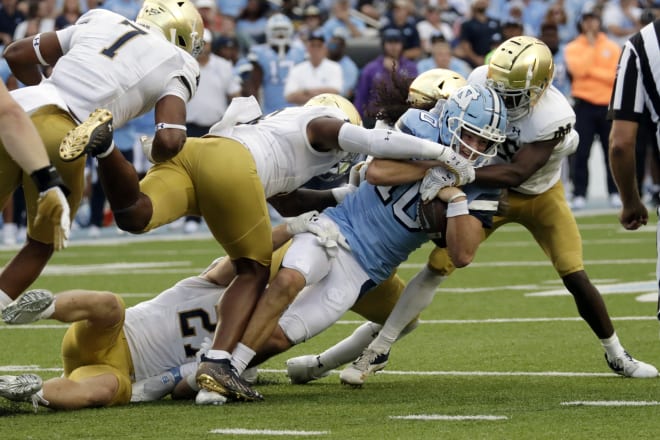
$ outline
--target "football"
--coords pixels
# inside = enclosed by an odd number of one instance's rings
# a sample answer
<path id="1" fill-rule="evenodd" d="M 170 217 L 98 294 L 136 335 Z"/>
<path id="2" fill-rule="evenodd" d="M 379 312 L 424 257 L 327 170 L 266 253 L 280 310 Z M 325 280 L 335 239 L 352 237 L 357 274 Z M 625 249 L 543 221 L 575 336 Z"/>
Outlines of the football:
<path id="1" fill-rule="evenodd" d="M 418 217 L 422 230 L 428 234 L 430 239 L 439 247 L 446 247 L 446 237 L 447 219 L 446 215 L 447 209 L 447 203 L 438 198 L 436 198 L 429 202 L 424 202 L 420 201 L 418 205 Z"/>

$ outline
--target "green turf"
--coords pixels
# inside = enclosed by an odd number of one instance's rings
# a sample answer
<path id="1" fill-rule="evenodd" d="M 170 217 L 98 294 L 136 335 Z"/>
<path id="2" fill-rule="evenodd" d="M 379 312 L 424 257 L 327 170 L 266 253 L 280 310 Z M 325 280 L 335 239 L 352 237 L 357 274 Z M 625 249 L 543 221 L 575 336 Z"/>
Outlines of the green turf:
<path id="1" fill-rule="evenodd" d="M 337 374 L 304 386 L 289 385 L 283 372 L 285 359 L 295 355 L 318 352 L 351 332 L 360 318 L 349 312 L 342 322 L 312 340 L 266 363 L 257 389 L 265 395 L 265 402 L 207 407 L 172 401 L 70 412 L 56 412 L 42 408 L 35 415 L 28 404 L 19 404 L 0 399 L 0 439 L 112 439 L 299 438 L 294 436 L 213 434 L 212 429 L 232 429 L 309 432 L 304 438 L 341 439 L 634 439 L 656 438 L 658 406 L 593 406 L 561 404 L 567 402 L 590 401 L 660 402 L 660 380 L 628 380 L 609 373 L 601 346 L 586 324 L 578 318 L 570 295 L 532 296 L 526 294 L 559 289 L 563 286 L 528 233 L 515 225 L 497 232 L 480 250 L 473 266 L 455 272 L 422 317 L 426 322 L 395 346 L 386 372 L 371 378 L 361 390 L 340 386 Z M 204 268 L 221 250 L 212 240 L 137 242 L 102 247 L 75 243 L 56 256 L 35 286 L 56 290 L 75 288 L 106 289 L 125 294 L 129 306 Z M 612 284 L 639 281 L 653 283 L 655 267 L 654 229 L 634 233 L 621 230 L 613 214 L 578 219 L 582 231 L 587 272 L 603 290 Z M 64 328 L 23 329 L 0 326 L 0 374 L 16 374 L 14 366 L 27 366 L 45 378 L 59 375 L 59 345 Z M 657 322 L 653 319 L 655 303 L 635 300 L 641 294 L 654 292 L 652 288 L 644 292 L 604 294 L 604 298 L 624 346 L 636 357 L 660 366 Z M 495 420 L 406 420 L 395 417 L 414 415 L 489 416 Z M 429 245 L 415 253 L 399 273 L 407 279 L 426 261 Z M 0 251 L 0 263 L 5 264 L 14 252 Z"/>

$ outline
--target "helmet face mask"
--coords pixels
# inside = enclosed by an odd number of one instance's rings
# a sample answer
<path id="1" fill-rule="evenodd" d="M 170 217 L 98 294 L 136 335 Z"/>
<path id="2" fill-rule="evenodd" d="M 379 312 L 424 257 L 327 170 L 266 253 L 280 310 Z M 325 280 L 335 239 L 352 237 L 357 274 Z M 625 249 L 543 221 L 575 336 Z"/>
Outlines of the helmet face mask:
<path id="1" fill-rule="evenodd" d="M 197 9 L 190 0 L 146 0 L 136 18 L 135 22 L 150 29 L 159 29 L 168 41 L 196 57 L 200 54 L 204 46 L 203 35 L 204 28 L 202 19 Z"/>
<path id="2" fill-rule="evenodd" d="M 517 120 L 528 114 L 531 108 L 535 105 L 551 84 L 554 72 L 554 64 L 552 55 L 547 45 L 534 37 L 524 36 L 510 38 L 496 48 L 488 64 L 487 84 L 496 90 L 502 97 L 507 107 L 510 120 Z"/>
<path id="3" fill-rule="evenodd" d="M 303 106 L 319 106 L 337 108 L 343 112 L 345 116 L 345 121 L 358 126 L 362 126 L 362 120 L 360 114 L 352 103 L 347 99 L 340 95 L 331 93 L 323 93 L 310 98 Z"/>
<path id="4" fill-rule="evenodd" d="M 457 73 L 448 69 L 435 68 L 422 73 L 414 79 L 409 88 L 409 93 L 407 98 L 407 102 L 411 107 L 426 110 L 431 109 L 441 99 L 446 99 L 457 89 L 467 84 L 467 82 L 464 77 Z"/>
<path id="5" fill-rule="evenodd" d="M 506 140 L 507 110 L 502 99 L 495 90 L 489 87 L 478 85 L 469 85 L 460 88 L 450 96 L 445 105 L 440 116 L 441 131 L 440 136 L 440 141 L 473 162 L 477 166 L 483 164 L 487 159 L 497 155 L 497 146 Z M 463 130 L 486 141 L 488 146 L 482 151 L 466 142 L 462 137 Z"/>
<path id="6" fill-rule="evenodd" d="M 294 32 L 293 24 L 289 18 L 283 14 L 279 13 L 276 13 L 269 18 L 266 25 L 266 40 L 269 46 L 278 48 L 279 55 L 284 56 L 287 46 L 291 44 Z"/>

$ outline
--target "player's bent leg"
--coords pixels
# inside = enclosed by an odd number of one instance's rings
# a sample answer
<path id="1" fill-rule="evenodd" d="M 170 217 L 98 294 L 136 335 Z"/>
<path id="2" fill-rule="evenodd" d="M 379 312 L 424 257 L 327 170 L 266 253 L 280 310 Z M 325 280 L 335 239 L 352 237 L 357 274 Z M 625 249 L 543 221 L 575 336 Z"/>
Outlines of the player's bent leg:
<path id="1" fill-rule="evenodd" d="M 98 366 L 87 366 L 75 371 L 68 378 L 60 377 L 47 380 L 43 386 L 43 397 L 48 402 L 47 406 L 53 409 L 68 410 L 96 407 L 111 406 L 128 403 L 130 399 L 130 379 L 126 377 L 120 380 L 116 374 L 111 372 L 102 373 L 97 375 L 89 376 L 89 370 Z M 128 385 L 128 394 L 125 392 Z"/>

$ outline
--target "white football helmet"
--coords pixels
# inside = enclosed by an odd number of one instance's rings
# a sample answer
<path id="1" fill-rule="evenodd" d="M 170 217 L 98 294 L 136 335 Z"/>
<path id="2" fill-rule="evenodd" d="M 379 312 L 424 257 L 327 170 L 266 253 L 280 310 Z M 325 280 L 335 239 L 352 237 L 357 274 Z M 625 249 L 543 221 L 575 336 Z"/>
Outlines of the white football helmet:
<path id="1" fill-rule="evenodd" d="M 467 149 L 470 153 L 468 159 L 476 162 L 479 159 L 483 160 L 497 155 L 497 146 L 506 140 L 507 110 L 502 98 L 490 87 L 475 84 L 461 87 L 451 94 L 440 115 L 440 142 L 451 147 L 460 155 L 461 149 Z M 488 148 L 482 152 L 477 150 L 461 139 L 461 133 L 463 129 L 489 141 Z"/>
<path id="2" fill-rule="evenodd" d="M 286 46 L 289 46 L 292 42 L 294 31 L 293 23 L 288 17 L 280 13 L 276 13 L 269 18 L 266 24 L 266 38 L 267 44 L 278 49 L 279 54 L 282 55 L 286 52 Z"/>

